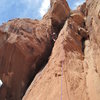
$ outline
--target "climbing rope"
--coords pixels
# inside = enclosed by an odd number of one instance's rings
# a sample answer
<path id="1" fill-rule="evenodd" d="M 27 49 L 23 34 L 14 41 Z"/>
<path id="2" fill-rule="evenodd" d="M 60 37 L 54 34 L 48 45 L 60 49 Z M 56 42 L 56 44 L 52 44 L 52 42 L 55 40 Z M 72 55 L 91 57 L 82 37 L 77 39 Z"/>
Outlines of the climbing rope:
<path id="1" fill-rule="evenodd" d="M 61 100 L 62 100 L 62 95 L 63 91 L 62 87 L 63 89 L 63 74 L 64 76 L 64 77 L 66 85 L 66 91 L 68 96 L 68 100 L 70 100 L 69 94 L 68 91 L 67 87 L 68 88 L 66 77 L 67 78 L 63 68 L 63 63 L 65 62 L 61 62 Z"/>
<path id="2" fill-rule="evenodd" d="M 0 80 L 0 88 L 3 84 L 3 83 L 1 79 Z"/>
<path id="3" fill-rule="evenodd" d="M 62 84 L 63 80 L 63 62 L 61 62 L 61 100 L 62 100 L 62 93 L 63 91 L 62 89 L 63 85 L 62 87 L 63 83 Z"/>

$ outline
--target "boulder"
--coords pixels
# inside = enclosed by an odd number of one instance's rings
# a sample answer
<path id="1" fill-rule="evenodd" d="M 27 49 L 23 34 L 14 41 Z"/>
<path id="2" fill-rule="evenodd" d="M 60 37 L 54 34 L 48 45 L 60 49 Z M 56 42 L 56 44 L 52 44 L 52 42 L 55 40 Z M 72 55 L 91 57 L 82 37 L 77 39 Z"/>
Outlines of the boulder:
<path id="1" fill-rule="evenodd" d="M 26 19 L 16 19 L 9 21 L 10 22 L 3 24 L 5 25 L 0 26 L 0 78 L 3 82 L 3 85 L 1 89 L 0 87 L 0 100 L 6 100 L 4 99 L 11 100 L 21 100 L 21 99 L 25 92 L 27 88 L 30 84 L 35 75 L 42 67 L 48 59 L 48 55 L 49 56 L 53 45 L 51 37 L 51 33 L 52 33 L 51 27 L 46 21 L 44 22 L 36 20 Z"/>
<path id="2" fill-rule="evenodd" d="M 79 12 L 76 12 L 70 15 L 70 16 L 79 26 L 84 27 L 85 25 L 85 20 L 83 15 Z"/>
<path id="3" fill-rule="evenodd" d="M 63 20 L 64 22 L 69 15 L 70 11 L 70 9 L 66 1 L 67 0 L 51 0 L 51 16 L 52 20 L 54 20 L 58 23 L 62 23 Z"/>
<path id="4" fill-rule="evenodd" d="M 53 30 L 57 35 L 59 33 L 65 22 L 68 17 L 69 17 L 70 13 L 70 9 L 68 3 L 67 4 L 66 0 L 50 0 L 50 5 L 51 5 L 49 10 L 47 14 L 42 18 L 46 18 L 45 19 L 47 18 L 48 20 L 48 16 L 50 18 L 53 26 Z"/>

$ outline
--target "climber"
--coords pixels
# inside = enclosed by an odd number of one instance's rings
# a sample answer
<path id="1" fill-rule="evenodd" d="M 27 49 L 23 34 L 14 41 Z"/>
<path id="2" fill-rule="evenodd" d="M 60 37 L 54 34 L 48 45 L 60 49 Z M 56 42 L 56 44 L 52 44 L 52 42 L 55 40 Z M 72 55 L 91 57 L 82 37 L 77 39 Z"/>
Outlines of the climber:
<path id="1" fill-rule="evenodd" d="M 0 88 L 3 84 L 3 83 L 1 79 L 0 80 Z"/>
<path id="2" fill-rule="evenodd" d="M 88 37 L 88 30 L 85 29 L 81 27 L 79 27 L 78 30 L 78 34 L 83 38 L 87 39 Z"/>
<path id="3" fill-rule="evenodd" d="M 53 41 L 55 42 L 57 38 L 57 36 L 55 32 L 53 32 L 52 37 Z"/>

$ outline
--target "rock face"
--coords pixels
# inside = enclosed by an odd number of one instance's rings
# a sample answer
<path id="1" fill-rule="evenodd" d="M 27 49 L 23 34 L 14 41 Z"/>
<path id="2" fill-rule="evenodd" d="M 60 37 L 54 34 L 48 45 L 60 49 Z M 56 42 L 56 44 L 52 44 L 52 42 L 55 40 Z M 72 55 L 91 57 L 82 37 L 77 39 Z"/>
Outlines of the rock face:
<path id="1" fill-rule="evenodd" d="M 51 26 L 47 25 L 46 21 L 45 23 L 44 23 L 37 21 L 38 20 L 34 21 L 29 19 L 17 19 L 10 21 L 0 27 L 1 32 L 0 33 L 1 37 L 0 35 L 0 77 L 3 82 L 3 86 L 1 90 L 0 97 L 2 100 L 6 99 L 13 100 L 20 100 L 31 81 L 31 80 L 37 72 L 39 68 L 40 67 L 47 61 L 49 54 L 50 56 L 51 49 L 53 45 L 51 38 L 51 32 L 52 34 Z"/>
<path id="2" fill-rule="evenodd" d="M 23 19 L 15 19 L 8 22 L 1 26 L 0 27 L 0 79 L 3 83 L 0 89 L 0 100 L 39 100 L 60 100 L 58 99 L 65 100 L 100 100 L 100 43 L 100 4 L 100 0 L 87 0 L 85 4 L 78 6 L 77 10 L 71 11 L 66 1 L 67 0 L 50 0 L 51 6 L 49 10 L 42 20 L 38 21 L 39 20 Z M 49 61 L 48 59 L 49 56 Z"/>
<path id="3" fill-rule="evenodd" d="M 88 30 L 89 34 L 89 38 L 90 38 L 87 42 L 86 40 L 85 46 L 86 44 L 85 53 L 85 62 L 86 60 L 88 67 L 88 69 L 87 74 L 88 72 L 86 79 L 87 85 L 88 89 L 87 87 L 88 96 L 90 99 L 91 100 L 100 100 L 100 20 L 98 14 L 99 16 L 100 8 L 100 0 L 87 0 L 87 3 L 86 1 L 88 11 L 87 16 L 86 23 Z"/>
<path id="4" fill-rule="evenodd" d="M 67 0 L 51 0 L 51 10 L 50 8 L 51 12 L 51 16 L 52 20 L 59 24 L 62 24 L 66 19 L 69 15 L 70 11 L 70 9 L 66 1 Z"/>
<path id="5" fill-rule="evenodd" d="M 34 100 L 32 99 L 39 100 L 53 100 L 53 99 L 57 100 L 61 99 L 62 100 L 99 100 L 100 98 L 100 85 L 99 87 L 100 81 L 100 67 L 99 69 L 100 63 L 100 51 L 99 44 L 100 40 L 99 36 L 100 30 L 99 32 L 100 24 L 100 20 L 98 16 L 99 15 L 99 11 L 100 1 L 98 0 L 89 0 L 81 6 L 78 7 L 77 11 L 70 12 L 72 13 L 71 14 L 69 18 L 67 18 L 66 22 L 59 35 L 58 38 L 55 43 L 53 49 L 52 54 L 49 61 L 43 70 L 36 76 L 28 90 L 23 98 L 23 100 Z M 85 27 L 85 23 L 86 21 L 86 25 Z"/>
<path id="6" fill-rule="evenodd" d="M 84 64 L 83 49 L 82 51 L 83 45 L 82 40 L 84 37 L 79 29 L 85 29 L 84 22 L 84 17 L 80 10 L 80 12 L 72 14 L 67 20 L 64 26 L 59 34 L 58 38 L 55 43 L 52 52 L 52 54 L 49 61 L 45 67 L 43 71 L 42 71 L 37 75 L 23 98 L 23 100 L 34 100 L 32 99 L 39 100 L 54 100 L 52 99 L 59 100 L 61 97 L 61 100 L 79 100 L 83 99 L 84 100 L 88 100 L 86 90 L 86 80 L 85 78 L 86 74 Z M 79 22 L 78 20 L 79 18 Z"/>
<path id="7" fill-rule="evenodd" d="M 53 44 L 54 43 L 53 38 L 55 36 L 51 35 L 53 34 L 54 27 L 52 23 L 53 21 L 55 22 L 59 20 L 59 25 L 60 27 L 63 22 L 63 18 L 65 21 L 65 17 L 67 16 L 62 16 L 58 18 L 60 19 L 54 18 L 56 19 L 52 19 L 54 15 L 56 16 L 57 11 L 56 7 L 58 7 L 58 4 L 56 4 L 56 6 L 53 5 L 55 12 L 50 9 L 54 9 L 52 7 L 49 9 L 53 12 L 51 13 L 46 15 L 41 21 L 28 19 L 17 19 L 11 20 L 7 23 L 6 23 L 1 26 L 0 27 L 0 78 L 3 82 L 3 85 L 0 90 L 0 100 L 6 100 L 4 99 L 11 100 L 21 100 L 21 99 L 32 80 L 38 71 L 41 70 L 41 69 L 48 60 L 49 55 L 50 55 Z M 63 15 L 65 11 L 63 11 L 63 6 L 67 13 L 64 15 L 67 15 L 68 17 L 69 12 L 69 8 L 67 4 L 65 8 L 64 4 L 61 4 L 62 10 Z M 59 30 L 61 29 L 56 29 Z"/>
<path id="8" fill-rule="evenodd" d="M 26 93 L 26 94 L 23 99 L 24 100 L 34 100 L 32 99 L 39 100 L 54 100 L 52 99 L 59 100 L 61 97 L 62 99 L 63 100 L 81 100 L 81 98 L 85 97 L 86 93 L 84 92 L 83 94 L 83 91 L 85 87 L 85 76 L 83 64 L 83 55 L 82 51 L 81 38 L 83 38 L 79 35 L 78 34 L 78 26 L 72 18 L 69 18 L 66 22 L 58 37 L 58 38 L 56 41 L 53 49 L 52 54 L 48 63 L 45 67 L 45 69 L 37 75 L 35 79 Z M 82 94 L 80 95 L 75 95 L 77 94 Z"/>
<path id="9" fill-rule="evenodd" d="M 66 1 L 67 0 L 50 0 L 51 7 L 50 8 L 48 12 L 44 17 L 46 19 L 48 17 L 51 19 L 53 28 L 53 32 L 57 33 L 58 36 L 59 31 L 60 31 L 64 24 L 64 23 L 69 16 L 70 14 L 70 9 Z"/>

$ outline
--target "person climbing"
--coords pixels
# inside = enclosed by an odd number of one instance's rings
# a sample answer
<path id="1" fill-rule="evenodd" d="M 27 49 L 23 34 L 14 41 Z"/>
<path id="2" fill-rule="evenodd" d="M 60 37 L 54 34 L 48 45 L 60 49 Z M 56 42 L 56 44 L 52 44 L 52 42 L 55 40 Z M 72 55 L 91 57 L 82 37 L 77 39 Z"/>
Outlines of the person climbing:
<path id="1" fill-rule="evenodd" d="M 52 38 L 54 42 L 55 42 L 57 38 L 57 34 L 54 32 L 53 31 Z"/>
<path id="2" fill-rule="evenodd" d="M 0 88 L 3 84 L 3 83 L 1 79 L 0 80 Z"/>

